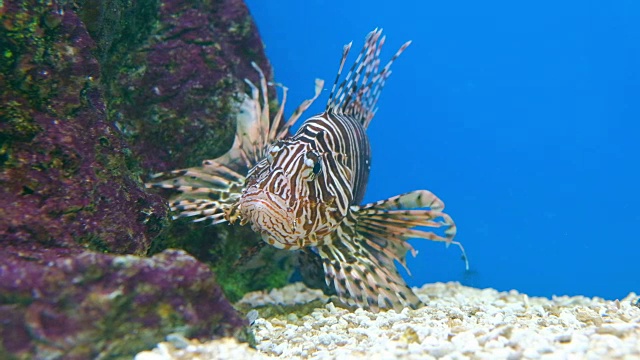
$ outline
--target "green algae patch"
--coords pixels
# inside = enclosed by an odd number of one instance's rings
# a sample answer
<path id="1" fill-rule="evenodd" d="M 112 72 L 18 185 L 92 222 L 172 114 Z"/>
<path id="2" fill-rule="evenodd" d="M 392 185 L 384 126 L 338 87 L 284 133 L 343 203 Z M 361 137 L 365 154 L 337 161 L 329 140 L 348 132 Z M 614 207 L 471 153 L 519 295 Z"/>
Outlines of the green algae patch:
<path id="1" fill-rule="evenodd" d="M 278 288 L 287 284 L 294 270 L 294 252 L 279 250 L 265 245 L 249 227 L 238 227 L 222 224 L 213 227 L 190 223 L 188 219 L 176 219 L 154 242 L 150 255 L 168 248 L 179 248 L 184 249 L 201 261 L 209 265 L 222 289 L 231 302 L 235 302 L 248 292 L 266 289 Z"/>

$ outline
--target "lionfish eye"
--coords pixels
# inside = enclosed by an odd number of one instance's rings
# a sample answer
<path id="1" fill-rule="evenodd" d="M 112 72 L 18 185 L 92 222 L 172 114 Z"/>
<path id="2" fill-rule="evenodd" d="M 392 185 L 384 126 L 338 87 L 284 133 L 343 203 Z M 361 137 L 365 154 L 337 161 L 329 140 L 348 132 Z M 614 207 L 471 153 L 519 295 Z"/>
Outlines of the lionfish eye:
<path id="1" fill-rule="evenodd" d="M 268 163 L 271 164 L 273 163 L 274 157 L 280 150 L 281 149 L 279 145 L 278 144 L 274 144 L 268 148 L 266 156 Z"/>
<path id="2" fill-rule="evenodd" d="M 316 152 L 312 151 L 305 153 L 305 159 L 304 161 L 306 166 L 312 168 L 312 172 L 313 174 L 312 178 L 319 174 L 322 169 L 321 160 L 319 156 Z"/>

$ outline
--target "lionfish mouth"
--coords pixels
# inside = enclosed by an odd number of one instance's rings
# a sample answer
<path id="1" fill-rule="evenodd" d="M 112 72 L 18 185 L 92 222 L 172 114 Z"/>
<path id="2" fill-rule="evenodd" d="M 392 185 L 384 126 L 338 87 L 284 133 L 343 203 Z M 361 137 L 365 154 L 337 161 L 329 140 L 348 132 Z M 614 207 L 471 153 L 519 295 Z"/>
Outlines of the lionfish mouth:
<path id="1" fill-rule="evenodd" d="M 264 241 L 273 246 L 280 248 L 290 248 L 291 239 L 295 237 L 296 231 L 296 221 L 292 211 L 289 208 L 284 199 L 264 191 L 258 190 L 252 193 L 248 191 L 241 199 L 239 205 L 240 215 L 244 223 L 249 222 L 253 231 L 261 234 Z"/>

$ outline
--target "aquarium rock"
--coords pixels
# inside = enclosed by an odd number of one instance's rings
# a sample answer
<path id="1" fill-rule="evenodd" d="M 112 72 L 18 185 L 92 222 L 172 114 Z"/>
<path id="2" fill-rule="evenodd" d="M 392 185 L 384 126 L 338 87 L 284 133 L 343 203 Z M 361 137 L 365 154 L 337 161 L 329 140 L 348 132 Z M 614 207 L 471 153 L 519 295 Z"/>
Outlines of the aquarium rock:
<path id="1" fill-rule="evenodd" d="M 147 259 L 129 255 L 111 255 L 79 250 L 64 249 L 30 250 L 10 247 L 3 249 L 3 259 L 0 263 L 0 336 L 1 340 L 0 357 L 81 359 L 125 356 L 149 347 L 173 333 L 203 340 L 214 337 L 242 335 L 247 322 L 228 303 L 209 268 L 182 251 L 169 250 Z"/>
<path id="2" fill-rule="evenodd" d="M 0 50 L 0 169 L 0 234 L 2 241 L 27 242 L 33 246 L 52 247 L 87 248 L 103 252 L 145 254 L 161 227 L 168 211 L 160 198 L 145 192 L 138 175 L 130 168 L 131 154 L 121 136 L 108 119 L 104 96 L 100 88 L 101 74 L 99 61 L 94 55 L 95 43 L 78 15 L 72 11 L 47 2 L 4 1 L 0 10 Z"/>
<path id="3" fill-rule="evenodd" d="M 142 21 L 124 23 L 148 25 L 126 31 L 127 36 L 115 37 L 99 26 L 94 25 L 100 56 L 105 58 L 103 71 L 108 114 L 144 170 L 143 179 L 148 181 L 153 173 L 199 165 L 206 159 L 216 158 L 228 151 L 234 140 L 242 94 L 250 90 L 244 79 L 259 83 L 259 75 L 250 64 L 255 63 L 263 70 L 267 80 L 272 80 L 272 71 L 254 21 L 243 0 L 223 0 L 199 2 L 179 0 L 159 0 L 151 12 L 146 2 L 132 2 L 130 13 Z M 151 246 L 150 254 L 168 248 L 181 248 L 212 267 L 227 296 L 235 301 L 246 292 L 285 285 L 293 271 L 293 254 L 262 247 L 260 236 L 245 230 L 176 221 L 168 225 Z M 105 9 L 98 15 L 86 12 L 84 17 L 91 25 L 112 14 L 109 5 L 104 5 Z M 126 20 L 129 13 L 121 11 L 120 19 Z"/>
<path id="4" fill-rule="evenodd" d="M 244 3 L 238 0 L 194 3 L 176 0 L 134 2 L 122 0 L 94 2 L 0 0 L 0 253 L 0 358 L 126 358 L 175 332 L 204 339 L 241 332 L 246 321 L 229 306 L 210 267 L 183 252 L 163 249 L 179 243 L 167 239 L 168 209 L 161 197 L 144 190 L 143 178 L 152 171 L 186 164 L 204 153 L 224 152 L 234 137 L 235 93 L 244 90 L 244 77 L 256 79 L 250 63 L 255 60 L 270 74 L 260 38 Z M 192 240 L 202 234 L 199 244 L 214 242 L 212 232 L 192 234 L 182 225 L 175 238 Z M 205 248 L 202 252 L 222 260 L 229 257 L 225 250 Z M 261 278 L 287 279 L 289 272 L 282 274 L 266 271 Z"/>
<path id="5" fill-rule="evenodd" d="M 258 83 L 258 75 L 251 66 L 251 62 L 257 63 L 265 72 L 268 79 L 272 76 L 271 67 L 265 55 L 262 42 L 252 17 L 243 0 L 222 0 L 210 2 L 198 2 L 178 0 L 159 0 L 152 28 L 144 28 L 145 37 L 131 31 L 131 36 L 137 36 L 137 40 L 124 41 L 110 51 L 104 50 L 111 57 L 105 71 L 110 75 L 105 79 L 110 116 L 126 138 L 145 169 L 156 172 L 197 165 L 204 159 L 214 158 L 224 153 L 231 147 L 235 133 L 238 93 L 246 91 L 245 78 Z M 139 13 L 146 9 L 143 1 Z"/>
<path id="6" fill-rule="evenodd" d="M 295 284 L 279 290 L 247 294 L 239 305 L 251 304 L 259 313 L 274 306 L 282 308 L 281 314 L 257 317 L 252 326 L 257 346 L 255 350 L 232 339 L 221 339 L 203 343 L 193 339 L 189 345 L 178 348 L 170 342 L 160 343 L 155 349 L 137 354 L 136 360 L 203 359 L 225 359 L 231 356 L 253 359 L 525 359 L 640 359 L 640 309 L 633 305 L 639 297 L 633 292 L 623 299 L 612 301 L 595 298 L 559 296 L 551 299 L 528 296 L 517 291 L 501 292 L 491 289 L 475 289 L 455 283 L 436 283 L 413 289 L 427 305 L 415 310 L 407 308 L 398 313 L 393 310 L 375 313 L 360 309 L 354 311 L 337 306 L 324 296 L 325 305 L 300 313 L 302 299 L 294 294 L 306 294 L 308 302 L 317 302 L 323 295 L 318 292 L 305 290 L 301 284 Z"/>

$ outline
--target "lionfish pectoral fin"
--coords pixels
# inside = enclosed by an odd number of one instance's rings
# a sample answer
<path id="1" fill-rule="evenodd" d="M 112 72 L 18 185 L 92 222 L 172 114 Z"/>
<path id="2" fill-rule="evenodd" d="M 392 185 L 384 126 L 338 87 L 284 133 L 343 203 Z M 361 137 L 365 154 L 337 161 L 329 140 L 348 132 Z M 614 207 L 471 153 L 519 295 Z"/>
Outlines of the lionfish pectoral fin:
<path id="1" fill-rule="evenodd" d="M 399 312 L 405 307 L 418 308 L 423 304 L 404 281 L 387 253 L 379 250 L 380 246 L 373 241 L 356 234 L 355 236 L 349 236 L 342 240 L 336 240 L 330 245 L 325 245 L 318 247 L 318 254 L 322 260 L 327 286 L 334 289 L 340 301 L 350 306 L 356 306 L 375 312 L 385 309 L 393 309 Z"/>
<path id="2" fill-rule="evenodd" d="M 456 234 L 456 225 L 450 216 L 443 212 L 444 204 L 439 198 L 429 191 L 425 190 L 418 190 L 368 204 L 356 208 L 357 230 L 363 237 L 379 241 L 380 249 L 390 257 L 395 259 L 406 268 L 405 255 L 409 249 L 415 256 L 415 251 L 406 241 L 412 238 L 420 238 L 459 246 L 467 270 L 469 270 L 469 265 L 465 250 L 461 243 L 453 240 Z M 414 229 L 417 227 L 425 227 L 435 229 L 442 228 L 443 237 L 432 231 Z"/>
<path id="3" fill-rule="evenodd" d="M 202 166 L 151 175 L 151 180 L 144 185 L 148 188 L 154 188 L 167 189 L 172 192 L 169 198 L 170 209 L 178 214 L 173 218 L 192 217 L 194 222 L 209 221 L 213 224 L 223 223 L 227 221 L 229 209 L 241 195 L 243 185 L 245 181 L 244 177 L 226 166 L 213 160 L 208 160 L 203 162 Z"/>
<path id="4" fill-rule="evenodd" d="M 173 218 L 192 217 L 194 222 L 209 220 L 216 224 L 235 219 L 232 206 L 241 195 L 248 171 L 262 159 L 265 146 L 272 140 L 268 138 L 269 128 L 269 114 L 267 88 L 267 82 L 263 73 L 257 65 L 253 64 L 260 77 L 259 88 L 246 80 L 251 90 L 250 94 L 240 93 L 237 105 L 236 128 L 234 141 L 230 149 L 221 156 L 213 160 L 206 160 L 202 162 L 202 166 L 159 173 L 150 176 L 150 180 L 144 185 L 148 188 L 157 188 L 168 189 L 172 191 L 169 197 L 170 209 L 178 214 Z"/>
<path id="5" fill-rule="evenodd" d="M 415 308 L 423 304 L 407 285 L 397 270 L 396 261 L 406 267 L 406 255 L 410 250 L 415 256 L 415 249 L 406 241 L 411 238 L 419 238 L 459 245 L 467 262 L 462 245 L 453 240 L 457 229 L 450 216 L 442 212 L 445 204 L 429 191 L 420 190 L 361 206 L 352 206 L 350 215 L 343 224 L 339 236 L 330 244 L 318 247 L 318 253 L 322 259 L 327 284 L 334 287 L 341 301 L 373 311 L 392 308 L 398 311 L 407 306 Z M 416 230 L 417 227 L 444 228 L 444 237 L 430 231 Z"/>

